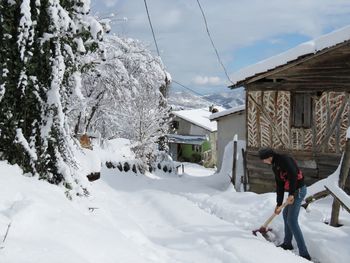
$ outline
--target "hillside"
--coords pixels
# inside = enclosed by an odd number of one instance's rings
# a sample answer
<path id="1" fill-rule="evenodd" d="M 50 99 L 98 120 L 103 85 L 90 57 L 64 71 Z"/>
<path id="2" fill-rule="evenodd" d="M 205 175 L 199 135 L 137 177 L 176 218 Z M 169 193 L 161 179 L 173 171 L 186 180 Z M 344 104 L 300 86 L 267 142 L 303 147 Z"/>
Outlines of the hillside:
<path id="1" fill-rule="evenodd" d="M 168 102 L 174 110 L 187 109 L 191 109 L 204 108 L 208 107 L 213 104 L 221 106 L 227 109 L 240 105 L 245 103 L 245 93 L 243 89 L 236 90 L 229 90 L 223 93 L 215 93 L 203 96 L 199 96 L 189 92 L 185 91 L 175 91 L 171 90 L 168 98 Z"/>

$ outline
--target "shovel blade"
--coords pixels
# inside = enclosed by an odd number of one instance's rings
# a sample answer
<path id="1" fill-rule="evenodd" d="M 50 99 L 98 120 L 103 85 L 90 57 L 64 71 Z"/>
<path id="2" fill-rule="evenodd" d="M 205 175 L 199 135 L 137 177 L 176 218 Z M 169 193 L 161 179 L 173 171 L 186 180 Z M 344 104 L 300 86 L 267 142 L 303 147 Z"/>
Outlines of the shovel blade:
<path id="1" fill-rule="evenodd" d="M 259 227 L 261 228 L 252 231 L 253 235 L 258 236 L 258 233 L 262 235 L 266 241 L 273 242 L 275 238 L 274 234 L 270 234 L 272 233 L 272 228 L 264 227 Z"/>
<path id="2" fill-rule="evenodd" d="M 252 231 L 252 233 L 256 236 L 258 232 L 262 234 L 263 235 L 270 231 L 272 231 L 272 229 L 270 228 L 261 226 L 260 228 Z"/>

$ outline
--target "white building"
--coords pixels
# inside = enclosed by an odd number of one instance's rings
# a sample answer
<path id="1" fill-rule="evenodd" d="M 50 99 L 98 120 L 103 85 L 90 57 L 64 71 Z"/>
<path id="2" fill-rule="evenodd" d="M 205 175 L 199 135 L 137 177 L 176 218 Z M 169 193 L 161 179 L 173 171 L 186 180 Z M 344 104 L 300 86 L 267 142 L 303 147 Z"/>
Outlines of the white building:
<path id="1" fill-rule="evenodd" d="M 217 126 L 216 122 L 211 122 L 209 118 L 212 113 L 213 109 L 220 111 L 224 111 L 224 108 L 220 107 L 211 108 L 209 109 L 198 109 L 175 111 L 171 113 L 174 115 L 173 126 L 175 130 L 175 134 L 169 134 L 168 139 L 170 151 L 170 154 L 174 160 L 200 163 L 208 167 L 216 166 L 216 161 L 217 155 L 216 151 L 217 131 Z"/>
<path id="2" fill-rule="evenodd" d="M 210 116 L 210 120 L 217 123 L 217 166 L 219 170 L 222 165 L 223 156 L 226 145 L 233 140 L 234 136 L 237 135 L 239 140 L 245 140 L 246 136 L 246 124 L 245 105 L 241 105 L 236 107 L 223 111 L 215 113 Z"/>

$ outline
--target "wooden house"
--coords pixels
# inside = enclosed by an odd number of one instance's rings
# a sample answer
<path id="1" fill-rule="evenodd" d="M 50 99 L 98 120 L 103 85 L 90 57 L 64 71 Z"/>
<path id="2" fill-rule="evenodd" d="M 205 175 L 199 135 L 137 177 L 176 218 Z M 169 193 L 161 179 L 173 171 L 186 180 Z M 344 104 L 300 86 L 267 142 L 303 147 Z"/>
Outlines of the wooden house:
<path id="1" fill-rule="evenodd" d="M 274 190 L 274 181 L 270 167 L 261 163 L 257 155 L 259 148 L 266 146 L 272 147 L 278 152 L 291 154 L 297 161 L 305 176 L 308 185 L 331 174 L 338 165 L 346 142 L 346 132 L 350 122 L 350 26 L 344 28 L 298 46 L 286 52 L 251 66 L 236 73 L 232 76 L 235 83 L 231 88 L 244 86 L 246 90 L 246 115 L 247 169 L 251 190 L 257 192 L 264 192 Z"/>

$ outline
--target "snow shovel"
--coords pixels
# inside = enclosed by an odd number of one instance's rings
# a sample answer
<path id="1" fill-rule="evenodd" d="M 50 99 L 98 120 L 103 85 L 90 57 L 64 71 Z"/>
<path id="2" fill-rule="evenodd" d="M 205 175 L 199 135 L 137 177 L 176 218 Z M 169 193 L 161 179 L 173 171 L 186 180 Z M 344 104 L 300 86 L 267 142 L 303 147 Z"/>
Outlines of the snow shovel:
<path id="1" fill-rule="evenodd" d="M 252 231 L 252 233 L 256 236 L 257 236 L 257 232 L 261 233 L 262 235 L 265 239 L 269 239 L 267 233 L 273 229 L 268 227 L 268 226 L 277 215 L 278 214 L 273 213 L 265 222 L 260 228 Z M 281 210 L 289 204 L 286 202 L 281 205 Z"/>

